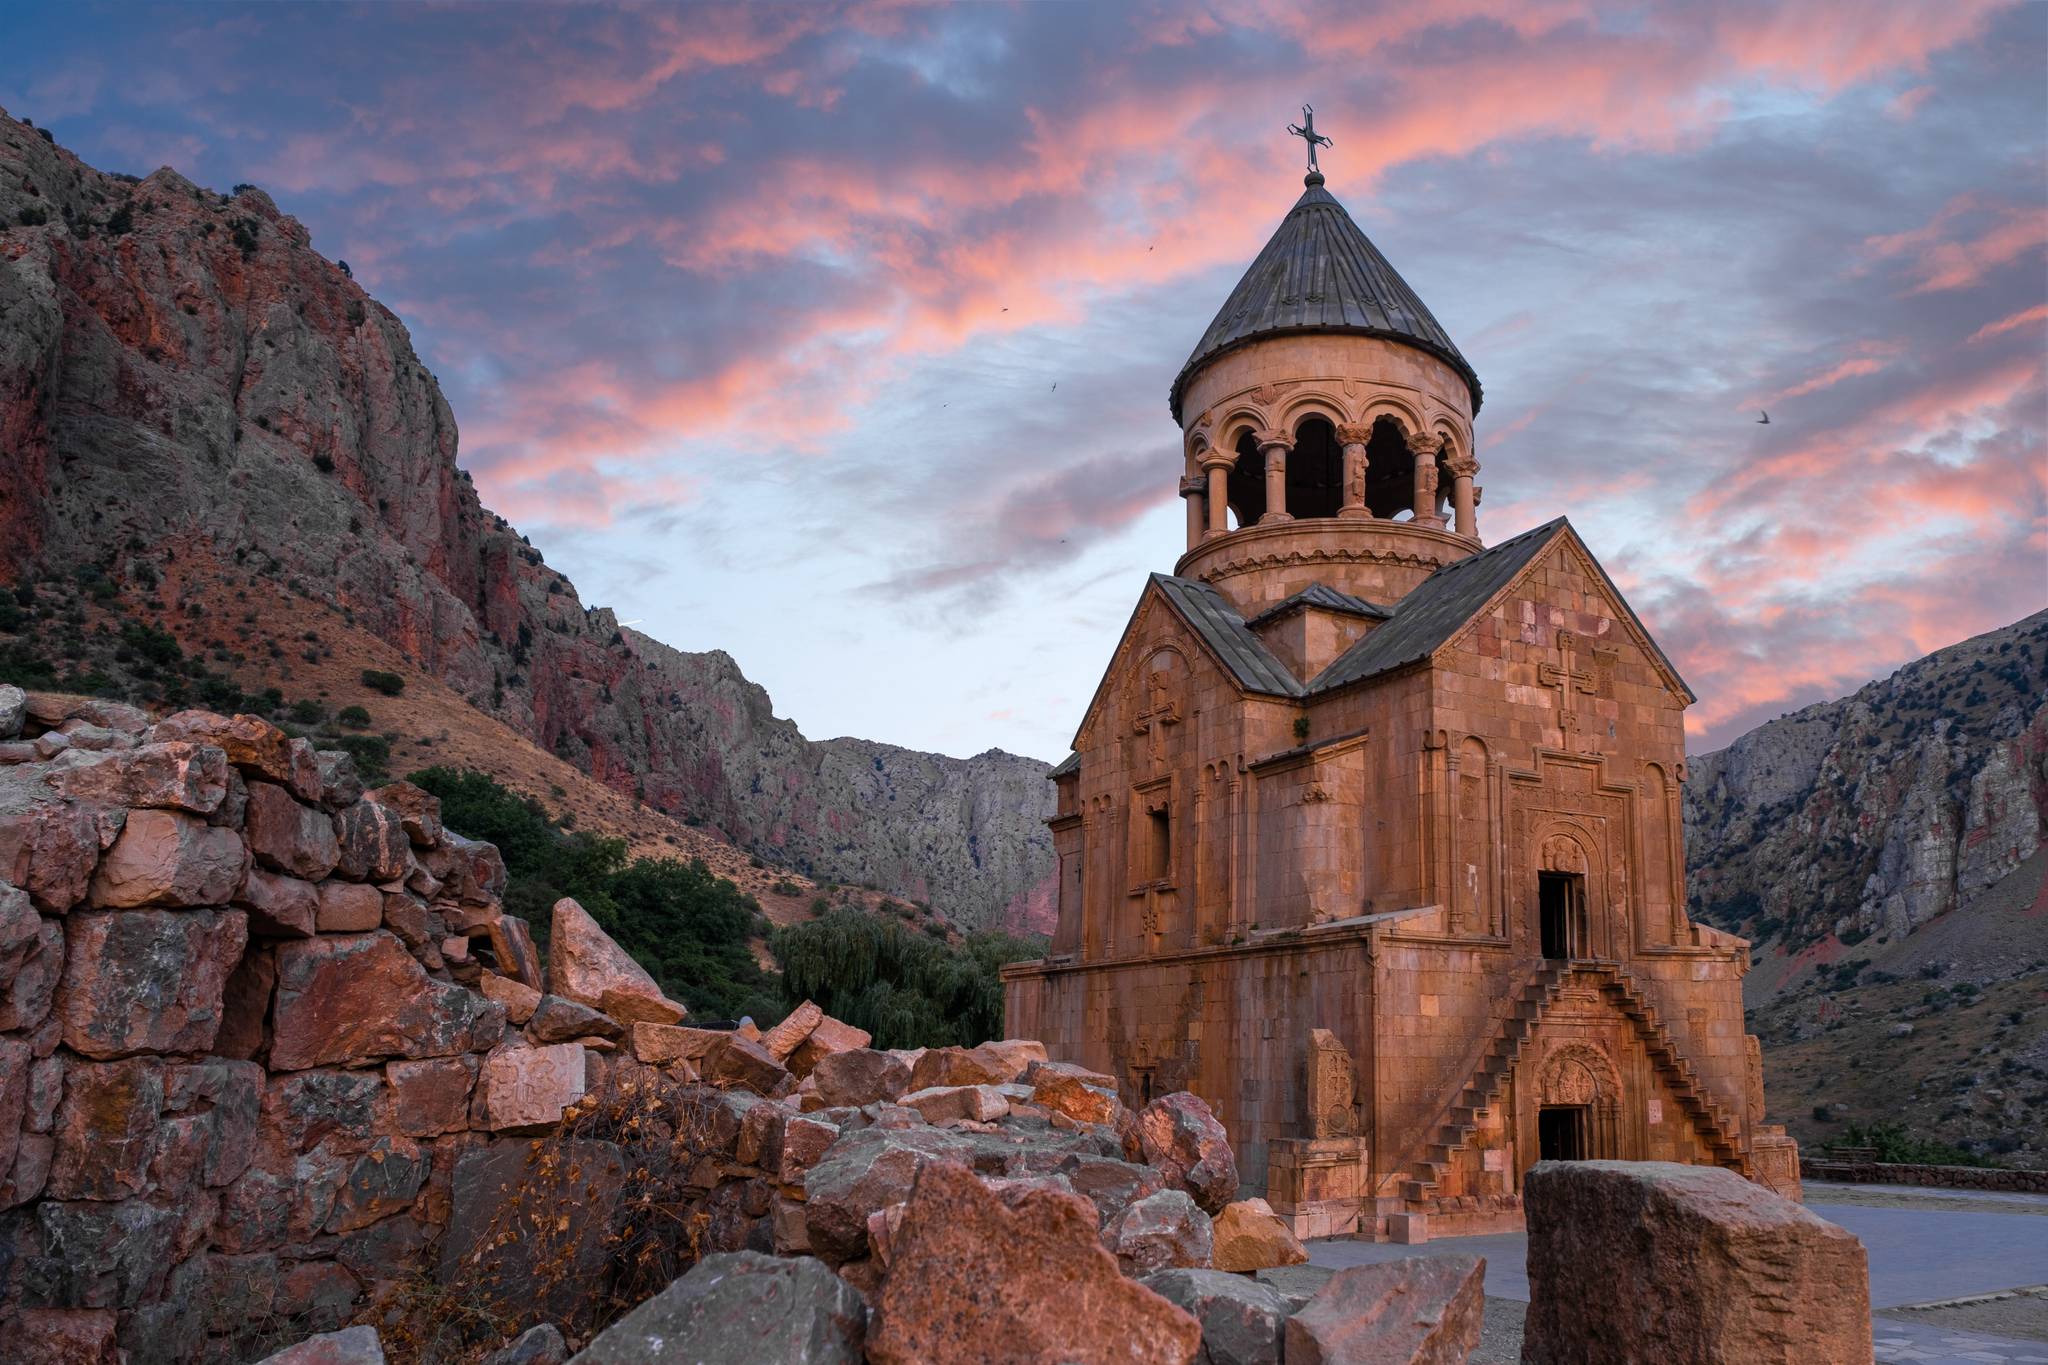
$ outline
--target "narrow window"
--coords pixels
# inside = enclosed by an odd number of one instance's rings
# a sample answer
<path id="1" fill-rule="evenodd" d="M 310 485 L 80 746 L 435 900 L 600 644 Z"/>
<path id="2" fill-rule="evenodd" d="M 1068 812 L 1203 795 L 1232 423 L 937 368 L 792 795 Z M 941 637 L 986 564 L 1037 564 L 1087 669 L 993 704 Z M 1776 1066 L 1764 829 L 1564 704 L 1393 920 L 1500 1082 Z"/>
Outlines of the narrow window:
<path id="1" fill-rule="evenodd" d="M 1170 880 L 1172 855 L 1170 817 L 1168 808 L 1163 805 L 1152 809 L 1149 813 L 1151 824 L 1151 853 L 1152 863 L 1150 879 L 1156 881 Z"/>

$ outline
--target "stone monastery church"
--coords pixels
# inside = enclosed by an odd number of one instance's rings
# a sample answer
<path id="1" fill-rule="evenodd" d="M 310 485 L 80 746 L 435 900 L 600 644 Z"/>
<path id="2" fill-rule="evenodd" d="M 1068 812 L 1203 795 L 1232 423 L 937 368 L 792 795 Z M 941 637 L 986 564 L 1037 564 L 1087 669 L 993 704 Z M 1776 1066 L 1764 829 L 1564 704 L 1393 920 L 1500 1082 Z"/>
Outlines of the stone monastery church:
<path id="1" fill-rule="evenodd" d="M 1170 574 L 1152 574 L 1079 726 L 1073 755 L 1057 766 L 1058 927 L 1048 957 L 1004 969 L 1008 1030 L 1116 1077 L 1130 1103 L 1181 1088 L 1204 1097 L 1229 1130 L 1245 1175 L 1304 1236 L 1420 1237 L 1519 1227 L 1522 1173 L 1538 1159 L 1621 1158 L 1721 1164 L 1797 1196 L 1796 1144 L 1764 1119 L 1759 1042 L 1743 1032 L 1746 941 L 1687 919 L 1680 805 L 1687 685 L 1564 518 L 1488 546 L 1481 540 L 1474 422 L 1483 394 L 1473 366 L 1311 168 L 1305 190 L 1225 302 L 1171 387 L 1170 410 L 1183 431 L 1187 548 Z"/>

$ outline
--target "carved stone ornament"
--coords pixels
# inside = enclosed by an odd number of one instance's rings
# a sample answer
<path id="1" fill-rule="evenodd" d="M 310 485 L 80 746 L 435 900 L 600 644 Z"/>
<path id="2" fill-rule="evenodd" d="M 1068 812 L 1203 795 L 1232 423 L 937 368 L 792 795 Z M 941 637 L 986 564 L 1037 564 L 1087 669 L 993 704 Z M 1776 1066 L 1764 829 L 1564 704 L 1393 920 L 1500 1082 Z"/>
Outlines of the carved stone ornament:
<path id="1" fill-rule="evenodd" d="M 1339 445 L 1366 444 L 1370 442 L 1372 429 L 1370 424 L 1358 423 L 1345 423 L 1335 426 L 1334 433 Z"/>
<path id="2" fill-rule="evenodd" d="M 1354 1102 L 1354 1075 L 1351 1054 L 1333 1032 L 1314 1028 L 1310 1033 L 1306 1075 L 1307 1115 L 1311 1138 L 1350 1138 L 1357 1133 L 1357 1117 Z"/>

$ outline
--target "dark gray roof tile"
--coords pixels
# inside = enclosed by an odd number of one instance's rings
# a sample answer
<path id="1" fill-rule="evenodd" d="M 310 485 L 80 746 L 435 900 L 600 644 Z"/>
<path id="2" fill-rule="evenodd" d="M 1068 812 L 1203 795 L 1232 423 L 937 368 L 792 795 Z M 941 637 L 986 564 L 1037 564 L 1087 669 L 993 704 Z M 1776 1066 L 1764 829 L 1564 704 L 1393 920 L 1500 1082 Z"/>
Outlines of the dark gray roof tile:
<path id="1" fill-rule="evenodd" d="M 1322 176 L 1311 175 L 1305 190 L 1226 300 L 1174 382 L 1170 396 L 1171 413 L 1179 423 L 1185 386 L 1199 366 L 1219 355 L 1259 338 L 1301 332 L 1338 332 L 1393 338 L 1437 356 L 1460 374 L 1469 386 L 1475 414 L 1483 397 L 1477 374 L 1416 294 L 1352 220 L 1338 200 L 1322 188 Z"/>
<path id="2" fill-rule="evenodd" d="M 1251 692 L 1294 697 L 1304 696 L 1304 686 L 1259 639 L 1217 590 L 1206 583 L 1154 572 L 1150 581 L 1159 587 L 1165 598 L 1226 666 L 1240 686 Z"/>
<path id="3" fill-rule="evenodd" d="M 1261 611 L 1247 620 L 1246 624 L 1255 628 L 1264 622 L 1305 607 L 1316 607 L 1336 612 L 1382 620 L 1388 619 L 1394 614 L 1391 610 L 1359 597 L 1339 591 L 1324 584 L 1316 583 Z"/>

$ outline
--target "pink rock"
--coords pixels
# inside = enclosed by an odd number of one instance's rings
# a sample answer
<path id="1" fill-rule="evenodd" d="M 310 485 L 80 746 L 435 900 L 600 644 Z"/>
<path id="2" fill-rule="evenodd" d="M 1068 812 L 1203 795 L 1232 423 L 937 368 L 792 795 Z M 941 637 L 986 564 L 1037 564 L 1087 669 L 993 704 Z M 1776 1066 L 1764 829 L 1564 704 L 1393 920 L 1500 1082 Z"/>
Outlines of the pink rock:
<path id="1" fill-rule="evenodd" d="M 142 1052 L 199 1053 L 211 1050 L 222 1020 L 224 987 L 247 942 L 246 918 L 240 911 L 160 910 L 76 913 L 66 918 L 67 947 L 59 1003 L 65 1045 L 85 1056 L 107 1060 Z"/>
<path id="2" fill-rule="evenodd" d="M 300 879 L 268 872 L 252 865 L 232 902 L 249 913 L 250 935 L 269 937 L 310 937 L 319 926 L 320 892 L 314 884 Z"/>
<path id="3" fill-rule="evenodd" d="M 996 1085 L 1017 1081 L 1031 1065 L 1048 1060 L 1045 1044 L 1037 1040 L 1014 1039 L 984 1041 L 970 1050 L 985 1066 L 997 1075 Z"/>
<path id="4" fill-rule="evenodd" d="M 517 916 L 502 913 L 491 921 L 487 928 L 499 972 L 537 990 L 545 982 L 540 957 L 527 924 Z"/>
<path id="5" fill-rule="evenodd" d="M 1045 1362 L 1084 1360 L 1187 1365 L 1200 1347 L 1201 1331 L 1194 1317 L 1123 1276 L 1098 1241 L 1093 1210 L 1075 1196 L 1039 1189 L 1025 1193 L 1014 1207 L 1007 1206 L 962 1164 L 937 1160 L 923 1168 L 890 1240 L 890 1264 L 879 1288 L 867 1338 L 867 1359 L 879 1365 L 947 1365 L 979 1359 Z"/>
<path id="6" fill-rule="evenodd" d="M 384 1217 L 410 1206 L 427 1178 L 430 1160 L 419 1144 L 406 1137 L 379 1136 L 353 1163 L 337 1193 L 325 1232 L 344 1233 L 366 1227 Z"/>
<path id="7" fill-rule="evenodd" d="M 1185 1090 L 1155 1098 L 1136 1117 L 1144 1159 L 1159 1170 L 1170 1187 L 1186 1190 L 1207 1214 L 1218 1212 L 1236 1197 L 1239 1177 L 1227 1134 L 1204 1101 Z"/>
<path id="8" fill-rule="evenodd" d="M 1412 1365 L 1463 1365 L 1478 1345 L 1484 1306 L 1483 1282 L 1485 1261 L 1477 1256 L 1447 1256 L 1354 1266 L 1340 1270 L 1285 1324 L 1283 1357 L 1291 1365 L 1360 1365 L 1364 1362 L 1403 1362 Z"/>
<path id="9" fill-rule="evenodd" d="M 1530 1307 L 1526 1322 L 1523 1360 L 1611 1365 L 1648 1359 L 1694 1365 L 1728 1361 L 1868 1362 L 1872 1353 L 1868 1266 L 1864 1245 L 1848 1231 L 1725 1168 L 1657 1162 L 1540 1162 L 1525 1175 Z"/>
<path id="10" fill-rule="evenodd" d="M 291 740 L 280 729 L 258 717 L 244 714 L 229 718 L 200 710 L 186 710 L 158 721 L 150 735 L 154 742 L 182 740 L 216 747 L 224 751 L 227 761 L 242 769 L 247 776 L 260 777 L 279 783 L 289 783 L 294 775 L 295 762 Z"/>
<path id="11" fill-rule="evenodd" d="M 271 869 L 316 882 L 330 875 L 341 857 L 333 821 L 325 812 L 297 801 L 286 788 L 269 782 L 249 782 L 249 801 L 244 833 L 258 862 Z"/>
<path id="12" fill-rule="evenodd" d="M 997 1087 L 988 1084 L 929 1088 L 904 1094 L 896 1102 L 920 1113 L 929 1123 L 940 1123 L 962 1121 L 988 1122 L 1007 1116 L 1010 1103 Z"/>
<path id="13" fill-rule="evenodd" d="M 118 839 L 101 862 L 91 888 L 91 903 L 98 908 L 126 908 L 152 905 L 197 906 L 225 904 L 242 882 L 248 855 L 235 831 L 211 827 L 194 816 L 167 810 L 131 811 Z"/>
<path id="14" fill-rule="evenodd" d="M 62 919 L 42 918 L 37 927 L 33 944 L 21 950 L 10 979 L 0 990 L 0 1031 L 29 1030 L 42 1023 L 51 1011 L 64 964 L 65 936 Z"/>
<path id="15" fill-rule="evenodd" d="M 480 987 L 485 997 L 500 1004 L 506 1009 L 508 1020 L 515 1025 L 524 1025 L 532 1017 L 542 998 L 540 991 L 522 983 L 492 972 L 485 972 L 481 978 Z M 634 1027 L 636 1040 L 640 1029 L 660 1026 L 638 1025 Z"/>
<path id="16" fill-rule="evenodd" d="M 1264 1199 L 1252 1199 L 1230 1203 L 1214 1217 L 1212 1265 L 1215 1270 L 1242 1273 L 1307 1262 L 1308 1254 L 1285 1220 L 1281 1219 Z"/>
<path id="17" fill-rule="evenodd" d="M 9 1038 L 0 1038 L 0 1173 L 10 1170 L 16 1155 L 19 1139 L 27 1121 L 32 1072 L 35 1064 L 32 1050 L 26 1042 Z"/>
<path id="18" fill-rule="evenodd" d="M 163 1114 L 149 1174 L 159 1190 L 180 1193 L 226 1186 L 245 1172 L 256 1153 L 260 1105 L 264 1091 L 264 1071 L 254 1063 L 211 1057 L 194 1063 L 172 1063 L 165 1072 Z"/>
<path id="19" fill-rule="evenodd" d="M 327 936 L 285 943 L 277 951 L 277 982 L 271 1064 L 276 1071 L 382 1058 L 446 1056 L 490 1046 L 503 1032 L 504 1008 L 465 988 L 429 978 L 396 937 L 382 930 L 358 935 Z"/>
<path id="20" fill-rule="evenodd" d="M 723 1089 L 743 1088 L 759 1095 L 770 1096 L 782 1093 L 793 1085 L 788 1072 L 759 1044 L 735 1034 L 728 1034 L 706 1051 L 698 1064 L 699 1072 L 705 1082 Z"/>
<path id="21" fill-rule="evenodd" d="M 401 815 L 405 832 L 412 843 L 421 847 L 431 847 L 441 843 L 443 836 L 440 799 L 409 782 L 400 781 L 378 788 L 369 793 L 370 798 Z"/>
<path id="22" fill-rule="evenodd" d="M 821 1058 L 808 1078 L 816 1083 L 816 1102 L 819 1109 L 846 1106 L 860 1107 L 881 1100 L 894 1100 L 909 1088 L 910 1068 L 900 1059 L 888 1053 L 862 1048 Z"/>
<path id="23" fill-rule="evenodd" d="M 1026 1071 L 1026 1080 L 1032 1087 L 1032 1103 L 1081 1123 L 1115 1126 L 1125 1112 L 1113 1086 L 1106 1087 L 1097 1083 L 1098 1078 L 1081 1068 L 1052 1063 L 1034 1065 Z"/>
<path id="24" fill-rule="evenodd" d="M 292 738 L 287 747 L 287 771 L 284 783 L 293 795 L 305 802 L 317 804 L 323 800 L 324 782 L 317 752 L 309 741 L 303 738 Z"/>
<path id="25" fill-rule="evenodd" d="M 785 1063 L 793 1075 L 806 1078 L 823 1058 L 840 1053 L 868 1047 L 872 1041 L 871 1033 L 827 1016 L 818 1022 L 801 1044 L 792 1053 Z"/>
<path id="26" fill-rule="evenodd" d="M 118 828 L 118 816 L 72 803 L 40 803 L 24 811 L 0 813 L 0 879 L 28 892 L 37 909 L 47 914 L 61 914 L 84 899 L 101 851 L 109 841 L 103 837 L 102 823 Z"/>
<path id="27" fill-rule="evenodd" d="M 372 800 L 362 800 L 341 810 L 332 818 L 341 850 L 335 869 L 336 875 L 355 881 L 384 882 L 401 879 L 409 869 L 411 848 L 398 813 Z"/>
<path id="28" fill-rule="evenodd" d="M 961 1047 L 937 1047 L 926 1050 L 913 1066 L 910 1079 L 910 1090 L 916 1091 L 934 1088 L 1001 1084 L 1012 1078 L 1003 1074 L 1003 1065 L 992 1056 Z"/>
<path id="29" fill-rule="evenodd" d="M 582 1098 L 587 1090 L 586 1050 L 578 1043 L 564 1043 L 542 1047 L 505 1047 L 493 1051 L 484 1060 L 477 1085 L 483 1127 L 495 1132 L 542 1131 L 558 1123 L 564 1108 Z"/>
<path id="30" fill-rule="evenodd" d="M 384 1070 L 390 1090 L 394 1119 L 400 1132 L 410 1137 L 429 1137 L 465 1129 L 473 1090 L 480 1063 L 472 1056 L 388 1062 Z"/>
<path id="31" fill-rule="evenodd" d="M 374 886 L 351 882 L 329 881 L 319 885 L 317 928 L 322 933 L 366 932 L 377 929 L 382 925 L 385 895 Z"/>
<path id="32" fill-rule="evenodd" d="M 9 1320 L 8 1331 L 23 1362 L 47 1362 L 51 1365 L 118 1365 L 126 1357 L 117 1344 L 117 1313 L 111 1309 L 64 1309 L 30 1308 L 21 1310 Z"/>
<path id="33" fill-rule="evenodd" d="M 207 745 L 176 741 L 106 752 L 52 774 L 51 785 L 73 799 L 134 808 L 168 808 L 206 815 L 217 809 L 226 796 L 228 764 L 223 750 Z"/>
<path id="34" fill-rule="evenodd" d="M 395 891 L 384 890 L 383 895 L 383 924 L 400 938 L 410 948 L 415 948 L 434 939 L 437 935 L 429 920 L 429 908 L 416 896 L 408 891 Z"/>
<path id="35" fill-rule="evenodd" d="M 315 753 L 322 781 L 318 799 L 320 805 L 331 812 L 359 800 L 364 790 L 359 770 L 352 755 L 344 751 L 325 750 Z"/>
<path id="36" fill-rule="evenodd" d="M 165 1063 L 155 1058 L 141 1057 L 106 1063 L 77 1062 L 67 1067 L 66 1090 L 54 1123 L 55 1153 L 45 1192 L 54 1199 L 120 1200 L 149 1191 L 148 1169 L 155 1152 L 160 1113 L 163 1107 Z"/>
<path id="37" fill-rule="evenodd" d="M 313 1336 L 264 1358 L 258 1365 L 385 1365 L 385 1357 L 375 1327 L 360 1325 Z M 352 1279 L 347 1287 L 352 1300 L 354 1287 Z"/>
<path id="38" fill-rule="evenodd" d="M 762 1045 L 777 1062 L 786 1063 L 789 1057 L 825 1017 L 821 1007 L 806 999 L 779 1023 L 762 1035 Z"/>
<path id="39" fill-rule="evenodd" d="M 0 1211 L 21 1206 L 43 1193 L 54 1154 L 54 1140 L 49 1134 L 23 1133 L 12 1164 L 0 1177 Z"/>
<path id="40" fill-rule="evenodd" d="M 645 1022 L 673 1024 L 687 1015 L 681 1006 L 667 999 L 649 974 L 616 944 L 574 899 L 564 898 L 554 903 L 548 972 L 550 992 L 607 1013 L 624 1023 Z"/>
<path id="41" fill-rule="evenodd" d="M 469 840 L 451 831 L 445 831 L 440 847 L 451 856 L 454 887 L 462 900 L 480 903 L 501 901 L 507 879 L 507 872 L 502 858 L 495 846 L 485 842 Z"/>
<path id="42" fill-rule="evenodd" d="M 1130 1203 L 1105 1229 L 1104 1238 L 1125 1274 L 1138 1278 L 1171 1268 L 1206 1268 L 1210 1263 L 1214 1241 L 1211 1221 L 1184 1191 L 1172 1188 Z"/>
<path id="43" fill-rule="evenodd" d="M 0 988 L 4 988 L 37 945 L 42 921 L 27 892 L 0 881 Z"/>

